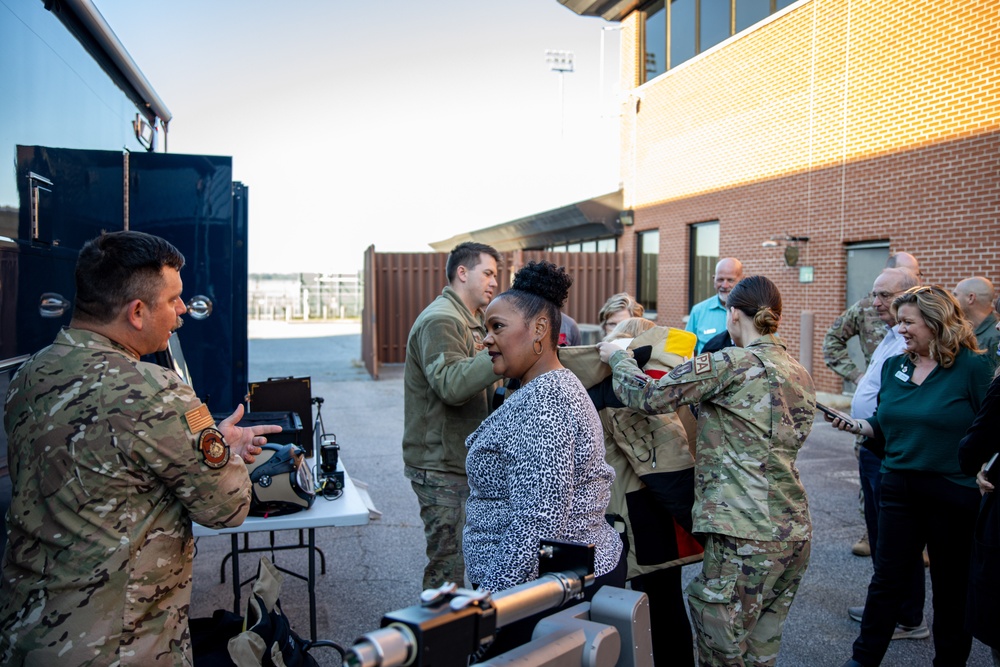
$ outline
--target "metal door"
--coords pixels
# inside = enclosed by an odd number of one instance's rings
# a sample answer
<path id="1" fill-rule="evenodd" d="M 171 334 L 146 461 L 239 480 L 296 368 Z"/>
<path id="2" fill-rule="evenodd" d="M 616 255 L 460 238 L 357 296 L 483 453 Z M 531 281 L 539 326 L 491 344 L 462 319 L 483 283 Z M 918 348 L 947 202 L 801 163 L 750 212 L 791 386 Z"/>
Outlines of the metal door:
<path id="1" fill-rule="evenodd" d="M 248 354 L 247 333 L 247 227 L 247 189 L 241 184 L 233 187 L 231 157 L 146 153 L 131 155 L 129 160 L 128 229 L 162 236 L 184 253 L 186 262 L 181 274 L 186 302 L 197 296 L 207 297 L 212 304 L 212 314 L 200 320 L 193 311 L 187 315 L 179 336 L 191 376 L 190 381 L 201 399 L 215 412 L 230 412 L 246 395 Z"/>
<path id="2" fill-rule="evenodd" d="M 16 237 L 0 245 L 0 369 L 16 366 L 28 356 L 51 342 L 60 327 L 69 324 L 74 293 L 74 271 L 77 255 L 84 242 L 105 231 L 122 229 L 123 205 L 123 170 L 121 153 L 110 151 L 56 149 L 38 146 L 16 146 L 19 205 Z"/>
<path id="3" fill-rule="evenodd" d="M 28 356 L 51 342 L 59 328 L 69 323 L 75 291 L 73 274 L 77 255 L 84 242 L 106 231 L 129 229 L 161 235 L 185 254 L 186 266 L 181 272 L 186 300 L 200 293 L 213 301 L 213 315 L 202 321 L 188 315 L 180 334 L 194 389 L 213 411 L 229 411 L 244 398 L 247 386 L 247 188 L 232 181 L 230 157 L 81 150 L 31 146 L 17 146 L 19 205 L 16 238 L 0 240 L 0 370 L 15 368 Z"/>
<path id="4" fill-rule="evenodd" d="M 847 247 L 847 265 L 846 298 L 845 309 L 871 292 L 874 281 L 884 267 L 888 257 L 889 241 L 877 241 L 868 243 L 854 244 Z M 858 338 L 855 337 L 848 341 L 848 350 L 852 359 L 859 368 L 864 369 L 867 365 Z M 844 380 L 844 392 L 853 393 L 855 384 Z"/>

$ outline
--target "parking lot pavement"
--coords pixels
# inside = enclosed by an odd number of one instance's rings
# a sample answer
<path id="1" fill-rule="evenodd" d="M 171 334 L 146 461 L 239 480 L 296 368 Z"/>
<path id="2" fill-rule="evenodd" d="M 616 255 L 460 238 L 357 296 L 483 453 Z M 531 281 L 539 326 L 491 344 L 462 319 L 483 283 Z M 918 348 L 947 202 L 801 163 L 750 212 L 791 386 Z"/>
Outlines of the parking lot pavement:
<path id="1" fill-rule="evenodd" d="M 360 366 L 360 338 L 356 327 L 314 330 L 320 335 L 308 336 L 309 330 L 292 327 L 287 337 L 278 326 L 257 339 L 251 325 L 250 381 L 287 376 L 312 376 L 314 396 L 324 397 L 323 412 L 326 429 L 337 434 L 343 462 L 353 478 L 367 482 L 372 499 L 383 517 L 363 527 L 318 529 L 317 543 L 325 553 L 328 571 L 317 580 L 318 635 L 348 645 L 363 633 L 377 629 L 384 613 L 417 603 L 424 561 L 424 540 L 417 501 L 402 473 L 400 446 L 402 430 L 402 366 L 383 366 L 379 382 L 371 381 Z M 851 437 L 819 420 L 799 456 L 798 465 L 810 499 L 814 529 L 811 562 L 785 626 L 778 666 L 839 667 L 848 657 L 860 625 L 847 618 L 846 607 L 863 603 L 871 572 L 871 559 L 854 557 L 849 549 L 863 531 L 863 522 L 858 510 L 858 481 Z M 229 537 L 199 538 L 195 565 L 192 617 L 209 616 L 216 609 L 232 607 L 231 585 L 220 583 L 220 562 L 229 549 Z M 934 645 L 930 639 L 893 641 L 883 663 L 887 667 L 931 665 Z M 305 582 L 288 577 L 281 594 L 282 606 L 298 633 L 308 635 L 308 600 Z M 275 562 L 293 571 L 306 572 L 306 556 L 298 551 L 276 552 Z M 989 650 L 975 641 L 969 667 L 990 667 Z M 256 571 L 256 558 L 241 558 L 243 580 L 251 577 Z M 339 666 L 339 657 L 331 652 L 318 655 L 322 665 Z M 278 543 L 295 542 L 296 534 L 276 533 Z M 267 534 L 254 535 L 252 546 L 267 545 Z M 685 567 L 685 583 L 695 575 L 699 565 Z M 932 622 L 929 584 L 926 620 Z"/>

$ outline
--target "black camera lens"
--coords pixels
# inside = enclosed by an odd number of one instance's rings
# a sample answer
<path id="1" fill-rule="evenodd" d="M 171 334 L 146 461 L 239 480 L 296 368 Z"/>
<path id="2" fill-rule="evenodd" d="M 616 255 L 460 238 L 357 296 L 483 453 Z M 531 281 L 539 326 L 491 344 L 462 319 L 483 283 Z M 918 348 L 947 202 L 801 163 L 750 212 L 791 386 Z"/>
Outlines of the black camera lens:
<path id="1" fill-rule="evenodd" d="M 322 443 L 320 450 L 320 468 L 323 473 L 330 474 L 336 471 L 339 455 L 339 446 L 334 443 Z"/>

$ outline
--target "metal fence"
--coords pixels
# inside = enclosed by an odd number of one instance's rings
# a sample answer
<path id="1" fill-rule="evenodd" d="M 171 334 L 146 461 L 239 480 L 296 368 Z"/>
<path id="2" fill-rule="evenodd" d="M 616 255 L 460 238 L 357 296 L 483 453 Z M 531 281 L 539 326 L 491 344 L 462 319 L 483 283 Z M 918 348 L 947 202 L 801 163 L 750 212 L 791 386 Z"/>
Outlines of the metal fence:
<path id="1" fill-rule="evenodd" d="M 248 315 L 250 319 L 267 320 L 329 320 L 361 317 L 363 305 L 363 273 L 353 274 L 333 274 L 311 273 L 283 274 L 250 274 L 248 290 Z"/>
<path id="2" fill-rule="evenodd" d="M 362 356 L 370 374 L 377 379 L 379 365 L 385 363 L 402 363 L 405 359 L 406 340 L 411 326 L 421 311 L 440 294 L 447 282 L 445 270 L 448 253 L 377 253 L 372 245 L 366 252 L 363 281 L 366 312 L 362 318 Z M 499 279 L 501 290 L 510 286 L 513 273 L 527 262 L 546 260 L 565 267 L 574 280 L 564 311 L 580 323 L 595 323 L 598 311 L 610 295 L 622 291 L 624 284 L 624 262 L 622 253 L 557 253 L 541 251 L 515 251 L 504 253 Z"/>

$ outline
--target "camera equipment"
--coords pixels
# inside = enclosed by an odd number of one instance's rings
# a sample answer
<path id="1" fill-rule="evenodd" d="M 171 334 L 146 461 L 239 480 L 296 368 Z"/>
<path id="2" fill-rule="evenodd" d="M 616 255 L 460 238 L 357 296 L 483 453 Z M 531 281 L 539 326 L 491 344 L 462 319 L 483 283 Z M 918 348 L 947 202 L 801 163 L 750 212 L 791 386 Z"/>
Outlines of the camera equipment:
<path id="1" fill-rule="evenodd" d="M 335 434 L 330 433 L 321 435 L 319 451 L 319 472 L 317 476 L 318 489 L 322 496 L 329 500 L 335 499 L 342 493 L 344 486 L 344 470 L 338 470 L 339 464 L 339 447 L 337 443 Z"/>
<path id="2" fill-rule="evenodd" d="M 552 541 L 542 541 L 539 551 L 539 578 L 492 595 L 481 591 L 469 591 L 451 583 L 421 593 L 421 604 L 387 614 L 382 620 L 382 629 L 361 636 L 348 652 L 343 664 L 353 667 L 466 667 L 470 656 L 492 643 L 497 629 L 582 596 L 583 587 L 593 582 L 594 546 Z M 536 626 L 531 641 L 482 664 L 520 664 L 529 667 L 578 664 L 593 667 L 653 667 L 647 598 L 645 594 L 606 586 L 596 593 L 592 601 L 572 606 L 542 619 Z"/>

